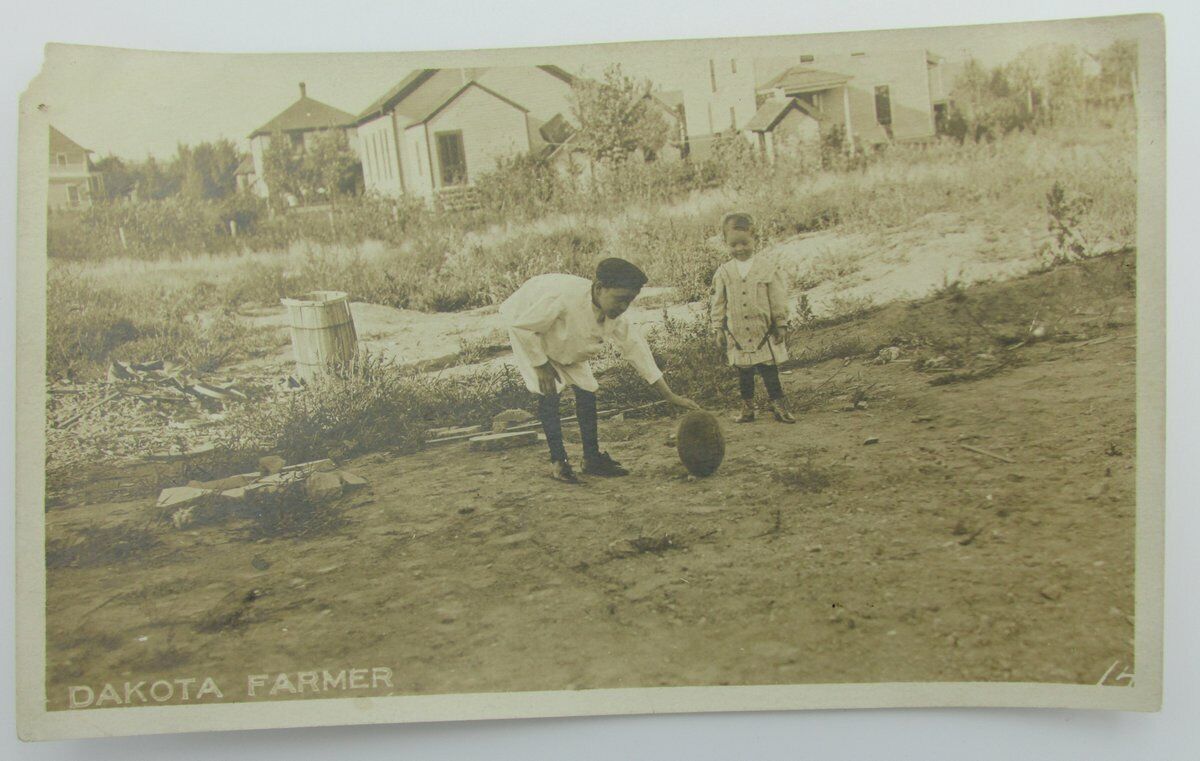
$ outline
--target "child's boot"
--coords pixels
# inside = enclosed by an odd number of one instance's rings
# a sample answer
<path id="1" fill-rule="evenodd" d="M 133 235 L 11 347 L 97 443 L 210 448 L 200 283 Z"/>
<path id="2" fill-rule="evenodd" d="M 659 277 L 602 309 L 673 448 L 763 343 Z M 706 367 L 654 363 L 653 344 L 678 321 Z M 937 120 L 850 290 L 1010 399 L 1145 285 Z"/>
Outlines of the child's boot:
<path id="1" fill-rule="evenodd" d="M 580 484 L 581 482 L 575 473 L 570 463 L 566 460 L 551 461 L 551 477 L 562 482 L 572 484 Z"/>
<path id="2" fill-rule="evenodd" d="M 755 408 L 753 400 L 743 401 L 740 414 L 734 418 L 734 422 L 739 423 L 749 423 L 755 421 Z"/>
<path id="3" fill-rule="evenodd" d="M 771 401 L 771 407 L 776 420 L 783 423 L 793 424 L 797 421 L 788 409 L 786 401 L 782 398 Z"/>

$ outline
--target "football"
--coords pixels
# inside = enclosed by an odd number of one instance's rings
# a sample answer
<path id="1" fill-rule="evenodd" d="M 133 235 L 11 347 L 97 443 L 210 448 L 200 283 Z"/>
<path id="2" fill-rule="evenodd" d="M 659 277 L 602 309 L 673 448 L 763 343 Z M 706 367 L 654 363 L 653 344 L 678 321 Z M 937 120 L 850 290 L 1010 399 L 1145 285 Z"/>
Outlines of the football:
<path id="1" fill-rule="evenodd" d="M 690 412 L 680 420 L 677 435 L 677 449 L 680 459 L 687 470 L 692 474 L 699 477 L 709 476 L 717 470 L 723 459 L 725 451 L 725 442 L 718 418 L 710 412 L 699 410 Z"/>

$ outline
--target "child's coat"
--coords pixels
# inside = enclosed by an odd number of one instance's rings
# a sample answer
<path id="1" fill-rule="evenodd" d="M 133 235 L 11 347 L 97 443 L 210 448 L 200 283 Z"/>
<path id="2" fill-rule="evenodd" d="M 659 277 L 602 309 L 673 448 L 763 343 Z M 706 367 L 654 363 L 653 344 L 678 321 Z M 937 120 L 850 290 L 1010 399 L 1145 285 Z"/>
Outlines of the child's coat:
<path id="1" fill-rule="evenodd" d="M 786 344 L 774 340 L 770 334 L 772 327 L 786 330 L 788 319 L 788 295 L 782 275 L 773 261 L 766 257 L 756 256 L 745 278 L 739 273 L 736 260 L 730 260 L 720 266 L 714 276 L 710 313 L 713 330 L 726 332 L 727 358 L 730 365 L 743 367 L 759 364 L 777 364 L 788 359 Z"/>

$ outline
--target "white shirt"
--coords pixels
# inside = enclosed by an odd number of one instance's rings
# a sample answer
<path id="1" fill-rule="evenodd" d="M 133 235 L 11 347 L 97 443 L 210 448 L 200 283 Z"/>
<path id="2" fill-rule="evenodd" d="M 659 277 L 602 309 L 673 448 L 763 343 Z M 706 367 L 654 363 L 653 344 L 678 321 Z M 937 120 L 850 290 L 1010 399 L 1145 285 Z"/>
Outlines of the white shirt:
<path id="1" fill-rule="evenodd" d="M 734 259 L 732 260 L 736 268 L 738 273 L 743 280 L 746 278 L 754 262 L 753 257 L 748 257 L 745 261 Z"/>
<path id="2" fill-rule="evenodd" d="M 592 281 L 577 276 L 562 274 L 545 274 L 530 279 L 500 306 L 500 315 L 509 329 L 516 362 L 531 389 L 536 391 L 536 375 L 532 369 L 550 360 L 565 381 L 590 391 L 596 391 L 596 383 L 586 362 L 602 353 L 604 342 L 612 343 L 648 384 L 656 383 L 662 377 L 644 335 L 623 315 L 613 319 L 598 318 L 592 302 Z"/>

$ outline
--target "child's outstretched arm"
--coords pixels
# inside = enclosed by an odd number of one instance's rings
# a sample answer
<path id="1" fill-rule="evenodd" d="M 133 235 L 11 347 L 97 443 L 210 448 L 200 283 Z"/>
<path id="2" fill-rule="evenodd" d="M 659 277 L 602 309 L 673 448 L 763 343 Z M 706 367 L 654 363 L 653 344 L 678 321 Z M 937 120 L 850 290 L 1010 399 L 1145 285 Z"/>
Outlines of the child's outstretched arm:
<path id="1" fill-rule="evenodd" d="M 648 343 L 641 331 L 626 320 L 621 318 L 613 338 L 623 358 L 629 361 L 642 378 L 656 389 L 665 400 L 678 407 L 688 409 L 699 409 L 699 405 L 690 399 L 681 396 L 672 391 L 658 367 Z"/>

